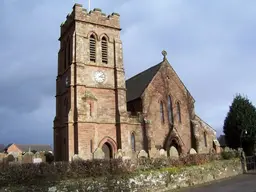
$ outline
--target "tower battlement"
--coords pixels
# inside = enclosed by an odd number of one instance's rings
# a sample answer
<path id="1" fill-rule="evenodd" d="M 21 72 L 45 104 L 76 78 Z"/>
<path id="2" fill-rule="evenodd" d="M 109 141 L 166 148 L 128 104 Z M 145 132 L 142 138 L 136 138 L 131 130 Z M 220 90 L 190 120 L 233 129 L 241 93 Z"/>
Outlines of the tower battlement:
<path id="1" fill-rule="evenodd" d="M 111 15 L 107 15 L 104 13 L 102 13 L 101 9 L 97 8 L 96 8 L 89 12 L 80 4 L 75 4 L 73 7 L 73 11 L 69 14 L 66 17 L 66 21 L 61 24 L 61 36 L 64 34 L 67 29 L 74 21 L 78 21 L 95 24 L 98 25 L 109 27 L 116 29 L 121 30 L 120 25 L 120 15 L 117 13 L 112 13 Z"/>

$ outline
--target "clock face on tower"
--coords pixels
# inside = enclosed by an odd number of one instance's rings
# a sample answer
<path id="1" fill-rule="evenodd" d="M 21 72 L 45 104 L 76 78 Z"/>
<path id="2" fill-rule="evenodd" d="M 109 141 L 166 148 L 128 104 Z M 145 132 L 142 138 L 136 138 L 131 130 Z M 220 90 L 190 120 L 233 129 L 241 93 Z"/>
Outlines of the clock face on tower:
<path id="1" fill-rule="evenodd" d="M 96 71 L 94 74 L 94 80 L 98 83 L 103 83 L 105 81 L 106 77 L 107 76 L 103 73 L 105 72 L 100 71 Z"/>

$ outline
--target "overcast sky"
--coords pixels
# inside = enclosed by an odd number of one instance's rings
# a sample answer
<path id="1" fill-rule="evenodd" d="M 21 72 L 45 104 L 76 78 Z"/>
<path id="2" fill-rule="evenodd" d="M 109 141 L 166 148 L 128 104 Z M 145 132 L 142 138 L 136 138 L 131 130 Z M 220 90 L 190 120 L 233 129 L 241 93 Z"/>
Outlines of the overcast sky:
<path id="1" fill-rule="evenodd" d="M 158 63 L 162 60 L 161 50 L 165 49 L 168 53 L 167 58 L 195 99 L 196 113 L 220 133 L 222 132 L 223 122 L 233 98 L 236 93 L 246 94 L 252 102 L 256 105 L 256 10 L 256 0 L 195 0 L 91 0 L 91 8 L 101 8 L 107 15 L 117 11 L 121 16 L 121 22 L 122 30 L 121 34 L 124 50 L 124 62 L 127 78 Z M 0 57 L 1 61 L 0 90 L 0 143 L 53 143 L 53 121 L 55 113 L 55 82 L 57 71 L 57 54 L 59 47 L 59 35 L 60 25 L 65 19 L 67 14 L 72 11 L 72 7 L 75 1 L 69 0 L 0 0 Z M 82 4 L 88 9 L 88 0 L 81 0 L 76 2 Z"/>

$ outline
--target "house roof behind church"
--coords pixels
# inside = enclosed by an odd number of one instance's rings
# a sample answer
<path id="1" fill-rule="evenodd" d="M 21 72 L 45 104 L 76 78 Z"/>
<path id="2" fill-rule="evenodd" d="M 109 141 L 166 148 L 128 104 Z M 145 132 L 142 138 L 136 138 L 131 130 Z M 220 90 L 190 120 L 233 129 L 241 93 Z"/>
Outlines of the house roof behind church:
<path id="1" fill-rule="evenodd" d="M 127 98 L 127 102 L 134 100 L 140 97 L 143 93 L 146 88 L 153 78 L 160 68 L 162 62 L 134 76 L 127 80 L 126 80 Z"/>
<path id="2" fill-rule="evenodd" d="M 50 145 L 46 145 L 32 144 L 14 144 L 23 152 L 28 152 L 30 148 L 30 151 L 52 151 L 52 149 Z"/>

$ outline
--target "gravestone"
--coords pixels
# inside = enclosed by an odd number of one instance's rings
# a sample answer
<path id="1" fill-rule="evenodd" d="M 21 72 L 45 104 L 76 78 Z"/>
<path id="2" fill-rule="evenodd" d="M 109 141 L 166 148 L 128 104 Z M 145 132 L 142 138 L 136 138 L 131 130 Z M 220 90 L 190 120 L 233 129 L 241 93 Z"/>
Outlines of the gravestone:
<path id="1" fill-rule="evenodd" d="M 34 158 L 40 158 L 40 154 L 41 153 L 37 152 L 34 154 Z"/>
<path id="2" fill-rule="evenodd" d="M 77 154 L 76 154 L 72 157 L 72 161 L 78 161 L 82 160 L 80 156 Z"/>
<path id="3" fill-rule="evenodd" d="M 33 158 L 33 163 L 42 163 L 43 162 L 41 158 Z"/>
<path id="4" fill-rule="evenodd" d="M 159 153 L 160 157 L 163 157 L 161 158 L 166 157 L 167 157 L 167 153 L 164 149 L 160 149 Z"/>
<path id="5" fill-rule="evenodd" d="M 104 159 L 105 158 L 105 154 L 101 148 L 97 148 L 95 152 L 93 154 L 94 159 Z"/>
<path id="6" fill-rule="evenodd" d="M 37 157 L 42 159 L 42 162 L 46 162 L 46 159 L 45 152 L 39 152 L 39 157 Z"/>
<path id="7" fill-rule="evenodd" d="M 14 155 L 10 154 L 8 154 L 7 159 L 8 164 L 15 161 L 15 159 Z"/>
<path id="8" fill-rule="evenodd" d="M 189 154 L 197 154 L 196 150 L 193 148 L 191 148 L 189 152 Z"/>
<path id="9" fill-rule="evenodd" d="M 27 152 L 23 155 L 22 162 L 23 163 L 33 163 L 33 158 L 34 154 L 31 152 Z"/>
<path id="10" fill-rule="evenodd" d="M 174 146 L 171 146 L 170 151 L 169 149 L 170 157 L 171 158 L 179 158 L 179 154 L 177 150 Z"/>
<path id="11" fill-rule="evenodd" d="M 131 157 L 129 156 L 123 156 L 122 159 L 124 161 L 131 160 Z"/>
<path id="12" fill-rule="evenodd" d="M 17 158 L 17 161 L 21 163 L 22 161 L 23 156 L 22 153 L 20 153 Z"/>
<path id="13" fill-rule="evenodd" d="M 117 158 L 122 158 L 124 155 L 121 149 L 119 149 L 115 155 L 115 158 L 119 159 Z"/>
<path id="14" fill-rule="evenodd" d="M 141 150 L 138 155 L 138 158 L 148 158 L 148 154 L 145 150 Z"/>
<path id="15" fill-rule="evenodd" d="M 159 150 L 158 150 L 154 147 L 150 150 L 149 151 L 150 158 L 159 158 L 160 157 L 160 153 Z"/>

